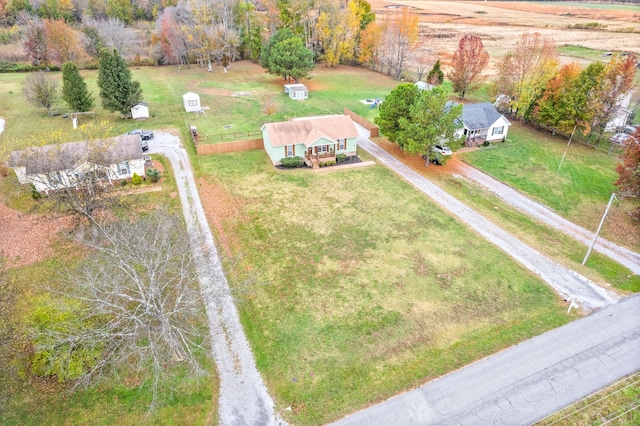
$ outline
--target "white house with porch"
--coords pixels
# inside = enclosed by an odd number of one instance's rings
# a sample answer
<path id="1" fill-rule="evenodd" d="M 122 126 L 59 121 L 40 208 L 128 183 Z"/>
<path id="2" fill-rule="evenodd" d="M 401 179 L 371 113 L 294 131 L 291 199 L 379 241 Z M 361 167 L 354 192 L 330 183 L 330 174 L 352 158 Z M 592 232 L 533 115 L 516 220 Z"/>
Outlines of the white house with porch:
<path id="1" fill-rule="evenodd" d="M 462 125 L 458 135 L 465 135 L 466 139 L 465 146 L 471 146 L 481 144 L 486 141 L 501 141 L 507 137 L 508 130 L 511 124 L 503 115 L 499 113 L 495 106 L 489 102 L 469 104 L 463 105 L 463 110 L 462 115 L 459 119 Z"/>
<path id="2" fill-rule="evenodd" d="M 310 118 L 304 118 L 286 122 L 271 123 L 263 124 L 262 129 L 264 149 L 274 165 L 280 165 L 282 158 L 295 156 L 302 157 L 307 166 L 317 168 L 320 162 L 335 161 L 338 154 L 344 154 L 351 157 L 356 154 L 358 132 L 351 118 L 345 115 L 335 115 Z"/>
<path id="3" fill-rule="evenodd" d="M 143 157 L 139 135 L 123 135 L 123 136 L 93 141 L 72 142 L 63 144 L 31 147 L 21 151 L 15 151 L 10 154 L 9 161 L 9 166 L 13 168 L 20 183 L 25 184 L 33 184 L 35 189 L 39 192 L 53 191 L 64 188 L 77 186 L 79 181 L 89 175 L 96 179 L 110 183 L 113 181 L 131 178 L 135 172 L 140 176 L 145 176 L 145 161 Z"/>

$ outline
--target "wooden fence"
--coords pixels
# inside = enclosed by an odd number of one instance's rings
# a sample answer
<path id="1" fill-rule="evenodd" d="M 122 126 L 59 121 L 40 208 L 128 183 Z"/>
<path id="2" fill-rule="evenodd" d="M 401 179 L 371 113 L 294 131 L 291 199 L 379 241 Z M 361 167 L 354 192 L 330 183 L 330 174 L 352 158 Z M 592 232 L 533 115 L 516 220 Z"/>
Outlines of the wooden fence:
<path id="1" fill-rule="evenodd" d="M 243 140 L 210 144 L 196 144 L 197 155 L 202 155 L 224 153 L 259 149 L 263 149 L 263 141 L 261 137 L 260 139 Z"/>
<path id="2" fill-rule="evenodd" d="M 379 137 L 379 128 L 373 123 L 355 113 L 347 108 L 344 108 L 343 113 L 346 115 L 350 116 L 352 120 L 364 127 L 370 131 L 370 137 Z"/>

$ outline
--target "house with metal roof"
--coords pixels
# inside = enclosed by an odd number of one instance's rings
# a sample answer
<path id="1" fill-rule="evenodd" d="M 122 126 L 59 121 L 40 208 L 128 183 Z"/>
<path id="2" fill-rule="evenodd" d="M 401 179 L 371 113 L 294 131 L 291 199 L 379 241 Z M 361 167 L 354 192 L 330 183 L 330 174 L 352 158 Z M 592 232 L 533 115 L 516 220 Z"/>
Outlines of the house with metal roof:
<path id="1" fill-rule="evenodd" d="M 318 168 L 320 162 L 336 161 L 336 156 L 341 153 L 351 157 L 356 154 L 358 132 L 351 118 L 345 115 L 337 115 L 308 118 L 303 118 L 285 122 L 269 123 L 262 125 L 262 130 L 264 149 L 274 165 L 281 165 L 281 158 L 301 156 L 308 167 Z"/>

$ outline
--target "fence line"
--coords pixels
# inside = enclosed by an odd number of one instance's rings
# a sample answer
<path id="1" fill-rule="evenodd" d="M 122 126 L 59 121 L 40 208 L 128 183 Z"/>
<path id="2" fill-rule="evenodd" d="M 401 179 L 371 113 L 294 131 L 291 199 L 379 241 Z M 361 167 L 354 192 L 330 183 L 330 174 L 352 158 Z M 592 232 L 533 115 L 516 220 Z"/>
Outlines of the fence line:
<path id="1" fill-rule="evenodd" d="M 200 144 L 196 145 L 197 154 L 200 155 L 215 154 L 250 150 L 259 149 L 263 149 L 263 141 L 261 137 L 260 139 L 255 139 L 235 141 L 212 144 Z"/>
<path id="2" fill-rule="evenodd" d="M 343 113 L 346 115 L 350 116 L 352 120 L 364 127 L 370 131 L 370 137 L 379 137 L 379 128 L 375 124 L 364 118 L 355 113 L 347 108 L 344 108 Z"/>

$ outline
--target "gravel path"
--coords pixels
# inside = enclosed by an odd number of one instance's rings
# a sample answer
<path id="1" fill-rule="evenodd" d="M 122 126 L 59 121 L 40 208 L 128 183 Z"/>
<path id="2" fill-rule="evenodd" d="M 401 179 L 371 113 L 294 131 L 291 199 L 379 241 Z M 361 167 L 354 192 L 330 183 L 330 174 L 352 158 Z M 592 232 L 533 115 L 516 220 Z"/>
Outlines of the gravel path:
<path id="1" fill-rule="evenodd" d="M 257 370 L 252 352 L 243 331 L 235 304 L 222 268 L 196 185 L 188 156 L 178 137 L 164 133 L 158 133 L 149 143 L 150 148 L 149 152 L 165 155 L 171 162 L 177 183 L 179 194 L 195 260 L 198 271 L 201 293 L 208 317 L 213 349 L 213 354 L 220 379 L 219 420 L 220 425 L 268 425 L 283 424 L 274 411 L 274 404 Z"/>
<path id="2" fill-rule="evenodd" d="M 567 300 L 574 300 L 583 310 L 588 312 L 615 302 L 619 298 L 616 294 L 597 285 L 585 277 L 558 264 L 525 244 L 498 226 L 483 217 L 398 160 L 374 143 L 368 139 L 369 132 L 361 126 L 356 124 L 359 132 L 358 145 L 428 196 L 443 208 L 457 217 L 485 238 L 542 279 L 562 297 Z"/>
<path id="3" fill-rule="evenodd" d="M 464 162 L 459 162 L 455 172 L 485 187 L 508 204 L 536 219 L 570 236 L 588 247 L 593 239 L 594 233 L 563 218 L 547 207 L 528 198 L 513 188 L 475 168 Z M 640 275 L 640 254 L 610 242 L 600 236 L 593 249 L 626 267 L 636 275 Z"/>

